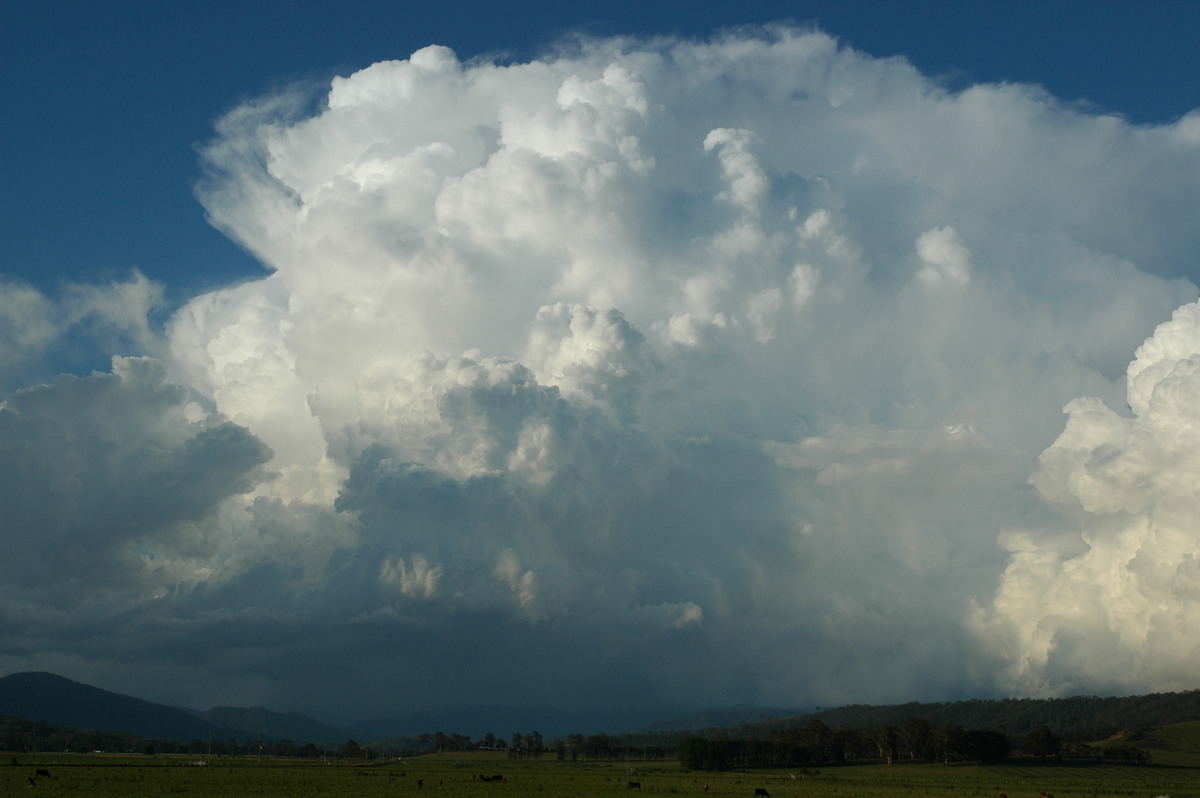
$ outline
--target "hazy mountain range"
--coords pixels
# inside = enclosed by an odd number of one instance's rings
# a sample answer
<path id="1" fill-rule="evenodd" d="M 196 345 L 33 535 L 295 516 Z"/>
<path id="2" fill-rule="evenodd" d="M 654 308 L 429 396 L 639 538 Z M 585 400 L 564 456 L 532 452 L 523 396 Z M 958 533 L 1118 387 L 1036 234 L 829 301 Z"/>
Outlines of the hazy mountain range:
<path id="1" fill-rule="evenodd" d="M 574 711 L 551 708 L 471 707 L 366 719 L 346 727 L 331 725 L 295 712 L 281 713 L 264 708 L 216 707 L 202 711 L 164 705 L 86 685 L 48 672 L 22 672 L 0 678 L 0 714 L 76 728 L 113 731 L 185 742 L 194 739 L 253 739 L 290 740 L 296 743 L 341 744 L 352 738 L 363 740 L 410 737 L 429 732 L 462 733 L 478 740 L 489 731 L 506 740 L 513 732 L 539 731 L 548 739 L 576 732 L 617 734 L 634 731 L 660 731 L 730 725 L 798 714 L 798 710 L 743 706 L 668 717 L 666 710 L 649 708 L 617 708 L 589 711 Z"/>
<path id="2" fill-rule="evenodd" d="M 831 728 L 869 728 L 880 725 L 901 726 L 908 718 L 921 718 L 935 725 L 953 724 L 970 729 L 1002 729 L 1011 734 L 1024 734 L 1043 724 L 1057 734 L 1090 733 L 1093 738 L 1121 729 L 1154 727 L 1200 720 L 1200 690 L 1121 697 L 1078 696 L 1069 698 L 976 700 L 926 704 L 912 703 L 882 706 L 857 705 L 807 710 L 739 706 L 677 714 L 661 708 L 614 708 L 590 711 L 494 706 L 462 708 L 366 719 L 346 726 L 334 726 L 295 712 L 282 713 L 262 708 L 216 707 L 203 711 L 162 705 L 90 686 L 50 673 L 23 672 L 0 678 L 0 715 L 60 726 L 187 742 L 192 740 L 291 741 L 296 744 L 341 745 L 352 739 L 369 743 L 406 740 L 415 748 L 417 736 L 438 731 L 481 739 L 489 732 L 506 741 L 513 733 L 540 732 L 547 742 L 572 733 L 622 735 L 662 735 L 662 740 L 677 738 L 690 731 L 704 735 L 717 730 L 731 737 L 766 737 L 771 731 L 819 721 Z"/>
<path id="3" fill-rule="evenodd" d="M 232 737 L 242 740 L 264 737 L 316 743 L 344 743 L 351 735 L 349 731 L 325 724 L 297 713 L 278 713 L 259 707 L 249 708 L 217 707 L 203 711 L 163 705 L 84 684 L 51 673 L 23 672 L 0 678 L 0 714 L 76 728 L 123 732 L 145 737 L 183 741 L 210 738 L 221 740 Z"/>

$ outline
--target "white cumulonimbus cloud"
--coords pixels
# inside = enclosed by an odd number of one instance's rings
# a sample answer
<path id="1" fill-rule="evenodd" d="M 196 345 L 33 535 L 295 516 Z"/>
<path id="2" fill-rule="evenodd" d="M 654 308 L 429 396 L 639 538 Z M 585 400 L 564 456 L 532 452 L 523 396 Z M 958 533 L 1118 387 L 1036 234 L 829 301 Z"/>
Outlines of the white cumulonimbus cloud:
<path id="1" fill-rule="evenodd" d="M 199 194 L 213 223 L 260 258 L 270 275 L 193 298 L 172 316 L 159 355 L 164 383 L 178 385 L 176 446 L 215 429 L 238 452 L 187 519 L 165 518 L 107 548 L 126 570 L 79 591 L 126 597 L 149 634 L 168 618 L 211 644 L 205 679 L 253 670 L 284 700 L 349 658 L 363 675 L 419 678 L 431 703 L 489 701 L 498 679 L 514 702 L 670 703 L 878 701 L 1012 691 L 1195 686 L 1200 676 L 1177 640 L 1197 623 L 1184 610 L 1200 585 L 1194 519 L 1200 464 L 1169 430 L 1195 419 L 1195 333 L 1186 308 L 1147 340 L 1158 324 L 1195 298 L 1200 115 L 1149 127 L 1067 105 L 1028 85 L 981 85 L 954 92 L 897 59 L 875 60 L 817 32 L 781 27 L 699 41 L 583 39 L 528 63 L 465 62 L 437 46 L 333 80 L 320 110 L 286 94 L 245 104 L 220 120 Z M 28 646 L 5 663 L 82 658 L 70 635 L 22 626 Z M 0 309 L 36 315 L 38 306 L 8 292 Z M 34 393 L 0 411 L 26 422 Z M 107 654 L 116 675 L 146 652 Z M 1056 508 L 1071 505 L 1083 519 L 1067 533 Z M 23 319 L 30 348 L 51 334 Z M 1124 417 L 1121 377 L 1135 350 Z M 148 568 L 170 561 L 170 585 Z M 172 653 L 199 644 L 168 637 Z M 296 673 L 297 650 L 313 663 Z"/>

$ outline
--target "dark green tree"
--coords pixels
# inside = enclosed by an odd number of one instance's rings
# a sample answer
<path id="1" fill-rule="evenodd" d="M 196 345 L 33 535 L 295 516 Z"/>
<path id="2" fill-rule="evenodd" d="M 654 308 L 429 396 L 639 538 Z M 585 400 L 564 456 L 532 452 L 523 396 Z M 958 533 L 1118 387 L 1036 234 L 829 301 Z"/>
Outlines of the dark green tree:
<path id="1" fill-rule="evenodd" d="M 898 733 L 895 727 L 888 725 L 875 726 L 869 733 L 868 738 L 875 745 L 879 759 L 891 765 L 897 748 Z"/>
<path id="2" fill-rule="evenodd" d="M 812 750 L 817 761 L 826 762 L 833 761 L 834 757 L 833 744 L 833 732 L 827 725 L 818 719 L 813 719 L 805 726 L 803 740 L 805 745 Z"/>
<path id="3" fill-rule="evenodd" d="M 898 746 L 901 756 L 911 761 L 923 756 L 931 734 L 931 725 L 927 720 L 909 717 L 898 730 Z"/>
<path id="4" fill-rule="evenodd" d="M 940 761 L 947 765 L 951 759 L 960 759 L 962 756 L 963 740 L 965 733 L 961 726 L 953 724 L 947 724 L 934 728 L 931 733 L 926 758 L 930 761 Z"/>
<path id="5" fill-rule="evenodd" d="M 1007 736 L 1001 732 L 986 730 L 970 730 L 963 735 L 962 746 L 962 755 L 967 759 L 987 763 L 1004 761 L 1009 755 L 1009 745 Z"/>
<path id="6" fill-rule="evenodd" d="M 1021 744 L 1028 753 L 1034 756 L 1045 757 L 1058 755 L 1061 749 L 1060 740 L 1043 724 L 1030 732 L 1021 740 Z"/>

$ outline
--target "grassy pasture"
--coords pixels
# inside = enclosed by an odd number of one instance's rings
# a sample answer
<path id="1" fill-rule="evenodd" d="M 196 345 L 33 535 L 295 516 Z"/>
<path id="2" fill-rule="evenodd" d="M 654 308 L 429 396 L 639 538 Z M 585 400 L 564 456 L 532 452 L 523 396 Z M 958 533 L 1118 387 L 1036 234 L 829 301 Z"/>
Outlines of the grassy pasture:
<path id="1" fill-rule="evenodd" d="M 681 771 L 676 762 L 640 762 L 560 763 L 551 759 L 516 763 L 496 754 L 472 753 L 421 757 L 372 765 L 265 759 L 213 758 L 204 766 L 196 766 L 197 757 L 171 757 L 55 755 L 18 756 L 16 765 L 7 756 L 0 765 L 0 795 L 64 795 L 100 798 L 138 796 L 201 796 L 215 798 L 239 796 L 341 796 L 359 798 L 378 796 L 428 796 L 439 798 L 516 798 L 523 795 L 550 798 L 597 798 L 621 795 L 677 795 L 752 798 L 755 788 L 765 788 L 773 798 L 966 798 L 1006 793 L 1011 798 L 1036 798 L 1043 790 L 1059 798 L 1096 798 L 1106 796 L 1200 798 L 1200 767 L 1166 766 L 1079 765 L 1069 764 L 936 765 L 918 764 L 826 767 L 816 776 L 778 771 L 714 773 Z M 25 782 L 39 767 L 50 771 L 52 778 L 36 778 L 36 788 L 28 789 Z M 476 775 L 504 775 L 505 782 L 480 782 Z M 640 782 L 640 790 L 629 790 L 629 781 Z"/>

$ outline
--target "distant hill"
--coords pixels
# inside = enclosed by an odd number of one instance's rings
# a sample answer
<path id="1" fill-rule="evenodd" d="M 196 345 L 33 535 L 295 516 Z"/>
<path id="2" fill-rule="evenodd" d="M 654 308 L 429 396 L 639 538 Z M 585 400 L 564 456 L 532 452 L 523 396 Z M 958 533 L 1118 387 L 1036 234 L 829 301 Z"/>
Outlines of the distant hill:
<path id="1" fill-rule="evenodd" d="M 1169 751 L 1193 754 L 1200 754 L 1200 721 L 1148 729 L 1132 729 L 1115 735 L 1105 743 L 1114 745 L 1129 744 L 1155 751 Z"/>
<path id="2" fill-rule="evenodd" d="M 1158 727 L 1200 720 L 1200 690 L 1178 693 L 1160 693 L 1136 696 L 1114 697 L 1078 696 L 1064 698 L 977 700 L 927 704 L 913 703 L 883 707 L 849 706 L 822 711 L 813 715 L 832 727 L 843 726 L 862 728 L 880 725 L 900 725 L 909 717 L 922 718 L 936 725 L 955 724 L 967 728 L 1005 730 L 1011 734 L 1023 734 L 1043 725 L 1057 735 L 1088 736 L 1111 733 L 1132 727 Z"/>
<path id="3" fill-rule="evenodd" d="M 804 714 L 801 710 L 775 708 L 747 705 L 738 705 L 730 707 L 706 710 L 655 721 L 638 727 L 636 731 L 655 732 L 664 732 L 735 726 L 751 723 L 787 717 L 794 717 Z"/>
<path id="4" fill-rule="evenodd" d="M 0 677 L 0 715 L 18 717 L 65 727 L 126 733 L 145 738 L 155 738 L 186 742 L 195 739 L 235 739 L 244 741 L 261 737 L 277 741 L 290 740 L 295 743 L 342 744 L 354 735 L 349 731 L 330 726 L 296 713 L 276 713 L 261 707 L 249 708 L 218 707 L 202 712 L 166 706 L 84 684 L 50 673 L 26 672 Z"/>
<path id="5" fill-rule="evenodd" d="M 104 690 L 49 673 L 39 672 L 24 672 L 0 678 L 0 714 L 74 728 L 124 732 L 144 737 L 180 740 L 202 739 L 209 735 L 228 736 L 229 731 L 183 710 Z"/>
<path id="6" fill-rule="evenodd" d="M 326 724 L 298 713 L 279 713 L 260 707 L 247 708 L 229 707 L 216 707 L 199 713 L 199 717 L 218 727 L 246 730 L 251 736 L 278 741 L 289 740 L 297 744 L 312 742 L 319 744 L 344 744 L 357 735 L 349 730 Z"/>
<path id="7" fill-rule="evenodd" d="M 296 713 L 281 713 L 262 708 L 217 707 L 203 712 L 170 707 L 79 683 L 50 673 L 18 673 L 0 678 L 0 715 L 80 729 L 117 732 L 143 737 L 188 742 L 195 739 L 292 741 L 297 747 L 305 744 L 340 745 L 352 737 L 362 742 L 406 738 L 439 731 L 480 739 L 490 732 L 505 740 L 514 733 L 540 732 L 547 742 L 574 733 L 637 736 L 667 747 L 687 735 L 719 735 L 734 738 L 766 737 L 774 730 L 797 728 L 817 720 L 831 728 L 865 729 L 883 725 L 900 726 L 911 717 L 936 725 L 957 725 L 967 729 L 991 729 L 1018 736 L 1044 725 L 1059 737 L 1093 741 L 1125 730 L 1153 728 L 1200 722 L 1200 690 L 1126 697 L 1083 696 L 1057 699 L 1006 699 L 878 706 L 854 705 L 803 713 L 792 710 L 751 706 L 738 706 L 680 715 L 653 708 L 617 708 L 573 711 L 550 708 L 475 707 L 374 718 L 354 724 L 353 730 L 335 727 Z"/>
<path id="8" fill-rule="evenodd" d="M 850 705 L 791 716 L 759 720 L 731 725 L 717 724 L 693 726 L 689 731 L 745 738 L 768 736 L 771 731 L 800 727 L 817 720 L 833 729 L 841 728 L 864 729 L 887 725 L 898 727 L 911 718 L 925 720 L 934 725 L 957 725 L 967 729 L 990 729 L 1017 735 L 1024 734 L 1044 725 L 1056 735 L 1078 739 L 1098 739 L 1125 729 L 1162 727 L 1200 720 L 1200 690 L 1179 693 L 1164 693 L 1122 697 L 1077 696 L 1068 698 L 975 700 L 937 703 L 908 703 L 896 705 Z"/>

